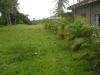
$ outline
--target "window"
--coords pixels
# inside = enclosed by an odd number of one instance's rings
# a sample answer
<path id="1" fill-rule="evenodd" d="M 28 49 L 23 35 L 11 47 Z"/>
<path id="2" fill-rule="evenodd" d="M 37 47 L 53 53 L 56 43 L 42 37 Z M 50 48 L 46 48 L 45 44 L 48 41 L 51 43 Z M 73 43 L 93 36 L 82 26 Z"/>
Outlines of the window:
<path id="1" fill-rule="evenodd" d="M 99 21 L 98 20 L 99 23 L 98 25 L 100 26 L 100 15 L 99 13 L 98 17 L 99 15 L 99 20 L 98 18 Z"/>
<path id="2" fill-rule="evenodd" d="M 96 22 L 96 25 L 99 26 L 100 26 L 100 14 L 98 14 L 94 17 L 96 17 L 96 21 L 95 19 Z"/>
<path id="3" fill-rule="evenodd" d="M 0 11 L 0 17 L 2 15 Z"/>

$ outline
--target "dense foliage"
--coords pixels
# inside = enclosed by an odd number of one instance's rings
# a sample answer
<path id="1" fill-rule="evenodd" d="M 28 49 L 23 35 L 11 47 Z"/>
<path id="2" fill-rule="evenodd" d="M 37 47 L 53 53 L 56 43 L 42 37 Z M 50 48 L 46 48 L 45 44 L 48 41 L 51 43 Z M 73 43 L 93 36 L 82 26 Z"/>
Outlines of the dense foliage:
<path id="1" fill-rule="evenodd" d="M 15 16 L 16 18 L 16 23 L 19 24 L 27 24 L 31 25 L 32 23 L 28 17 L 28 15 L 24 15 L 23 13 L 17 12 Z"/>
<path id="2" fill-rule="evenodd" d="M 23 14 L 18 11 L 18 0 L 0 0 L 0 9 L 1 15 L 0 20 L 0 24 L 4 25 L 11 24 L 17 24 L 21 22 L 21 23 L 30 24 L 31 21 L 29 20 L 27 16 Z M 18 21 L 18 19 L 19 19 L 19 20 Z"/>
<path id="3" fill-rule="evenodd" d="M 33 19 L 32 22 L 33 25 L 43 24 L 48 22 L 48 19 L 46 18 L 44 19 L 38 19 L 40 20 Z"/>
<path id="4" fill-rule="evenodd" d="M 65 18 L 61 18 L 57 20 L 49 20 L 47 24 L 45 24 L 45 28 L 47 31 L 51 33 L 51 32 L 57 35 L 57 36 L 65 41 L 67 45 L 71 52 L 72 52 L 72 50 L 76 52 L 77 51 L 83 50 L 86 52 L 82 54 L 79 58 L 80 59 L 84 59 L 88 61 L 89 66 L 86 67 L 91 67 L 88 69 L 92 70 L 91 69 L 99 72 L 100 70 L 100 64 L 99 66 L 100 62 L 99 58 L 100 56 L 100 37 L 99 30 L 93 25 L 85 24 L 87 23 L 83 22 L 82 18 L 77 18 L 74 22 L 70 22 Z"/>

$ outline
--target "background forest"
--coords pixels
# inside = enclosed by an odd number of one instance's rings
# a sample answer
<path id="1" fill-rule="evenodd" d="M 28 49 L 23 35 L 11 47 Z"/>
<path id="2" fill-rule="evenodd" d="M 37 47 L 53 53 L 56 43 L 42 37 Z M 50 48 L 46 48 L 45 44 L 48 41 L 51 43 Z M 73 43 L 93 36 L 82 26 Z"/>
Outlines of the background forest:
<path id="1" fill-rule="evenodd" d="M 19 12 L 18 9 L 18 0 L 0 0 L 0 9 L 1 15 L 0 20 L 0 24 L 4 25 L 11 24 L 9 25 L 13 24 L 11 25 L 18 24 L 31 24 L 31 22 L 28 18 L 28 15 L 24 15 L 24 14 Z"/>

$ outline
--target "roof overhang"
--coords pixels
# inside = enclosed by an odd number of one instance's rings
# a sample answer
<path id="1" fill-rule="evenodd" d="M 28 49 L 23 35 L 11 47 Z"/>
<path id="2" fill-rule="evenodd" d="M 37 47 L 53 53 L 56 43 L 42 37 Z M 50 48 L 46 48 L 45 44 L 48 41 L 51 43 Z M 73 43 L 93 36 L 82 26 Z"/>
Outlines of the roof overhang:
<path id="1" fill-rule="evenodd" d="M 99 1 L 100 0 L 85 0 L 81 2 L 80 2 L 68 7 L 69 10 L 75 8 L 86 5 L 87 4 L 91 4 L 91 3 Z"/>

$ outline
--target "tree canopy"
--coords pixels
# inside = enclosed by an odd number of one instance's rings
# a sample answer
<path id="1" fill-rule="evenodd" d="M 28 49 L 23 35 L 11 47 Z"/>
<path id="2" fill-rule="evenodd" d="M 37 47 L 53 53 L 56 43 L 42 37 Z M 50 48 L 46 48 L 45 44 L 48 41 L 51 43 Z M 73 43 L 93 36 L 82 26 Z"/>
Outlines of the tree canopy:
<path id="1" fill-rule="evenodd" d="M 24 21 L 25 19 L 27 19 L 26 21 L 30 21 L 27 16 L 21 13 L 18 11 L 18 0 L 0 0 L 0 12 L 1 12 L 2 16 L 1 15 L 0 22 L 1 24 L 5 24 L 6 26 L 7 24 L 16 24 L 16 23 L 20 23 L 20 21 L 23 21 L 23 23 L 29 23 Z M 20 17 L 17 16 L 20 16 Z M 22 18 L 19 18 L 22 17 Z M 23 18 L 24 18 L 24 19 Z M 19 21 L 19 22 L 18 21 Z M 22 22 L 21 23 L 22 23 Z"/>
<path id="2" fill-rule="evenodd" d="M 64 7 L 65 9 L 67 4 L 68 5 L 69 4 L 69 0 L 56 0 L 57 2 L 56 6 L 57 5 L 56 11 L 58 16 L 63 16 L 64 11 Z"/>

